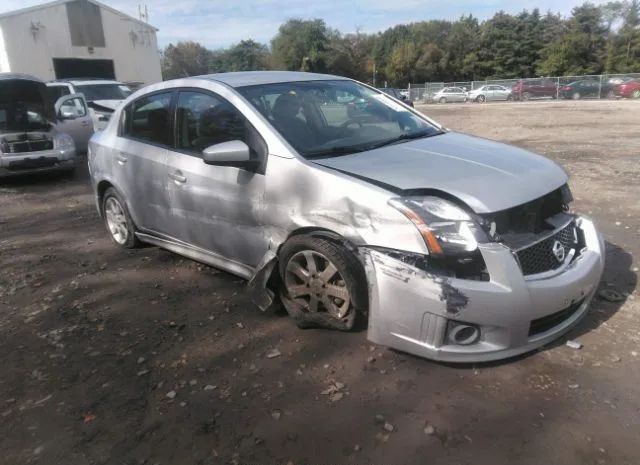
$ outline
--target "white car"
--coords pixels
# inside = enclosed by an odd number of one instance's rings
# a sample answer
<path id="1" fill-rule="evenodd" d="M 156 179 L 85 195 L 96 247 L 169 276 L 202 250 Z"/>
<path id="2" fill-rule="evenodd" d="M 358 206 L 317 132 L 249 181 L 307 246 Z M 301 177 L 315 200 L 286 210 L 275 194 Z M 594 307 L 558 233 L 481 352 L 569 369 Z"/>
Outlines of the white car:
<path id="1" fill-rule="evenodd" d="M 468 94 L 464 88 L 458 87 L 446 87 L 433 95 L 432 100 L 437 103 L 460 102 L 466 102 L 468 99 Z"/>
<path id="2" fill-rule="evenodd" d="M 512 90 L 500 85 L 485 85 L 468 93 L 469 100 L 481 103 L 488 101 L 508 100 L 512 100 Z"/>
<path id="3" fill-rule="evenodd" d="M 69 94 L 82 94 L 85 98 L 89 107 L 93 122 L 94 129 L 97 131 L 103 130 L 106 126 L 113 112 L 132 92 L 128 86 L 118 81 L 98 79 L 66 79 L 62 80 L 58 80 L 47 83 L 52 101 Z"/>

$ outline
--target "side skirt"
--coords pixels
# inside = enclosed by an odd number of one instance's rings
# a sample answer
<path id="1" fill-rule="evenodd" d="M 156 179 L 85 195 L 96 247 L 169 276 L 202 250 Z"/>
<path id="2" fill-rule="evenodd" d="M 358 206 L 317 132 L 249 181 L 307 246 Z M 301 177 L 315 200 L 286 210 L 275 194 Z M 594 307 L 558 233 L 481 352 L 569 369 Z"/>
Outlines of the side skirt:
<path id="1" fill-rule="evenodd" d="M 252 267 L 228 259 L 212 252 L 208 251 L 186 244 L 176 241 L 159 237 L 145 233 L 137 232 L 136 235 L 142 242 L 148 243 L 166 249 L 194 260 L 220 269 L 240 277 L 248 280 L 254 275 L 255 271 Z"/>

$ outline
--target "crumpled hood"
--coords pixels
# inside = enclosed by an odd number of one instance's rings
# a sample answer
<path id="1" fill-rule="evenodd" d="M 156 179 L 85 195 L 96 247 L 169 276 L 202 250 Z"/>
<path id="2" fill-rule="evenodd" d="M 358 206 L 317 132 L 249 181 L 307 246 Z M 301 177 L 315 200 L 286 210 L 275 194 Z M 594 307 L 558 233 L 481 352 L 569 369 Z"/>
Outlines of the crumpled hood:
<path id="1" fill-rule="evenodd" d="M 564 170 L 553 161 L 523 149 L 484 139 L 453 132 L 341 157 L 313 160 L 318 164 L 379 183 L 385 184 L 401 190 L 432 189 L 443 191 L 460 199 L 477 213 L 490 213 L 513 207 L 540 197 L 558 188 L 567 182 L 568 178 Z"/>
<path id="2" fill-rule="evenodd" d="M 98 107 L 103 107 L 101 108 L 97 108 L 98 110 L 102 110 L 101 109 L 114 111 L 123 101 L 124 100 L 95 100 L 90 103 L 93 104 Z"/>

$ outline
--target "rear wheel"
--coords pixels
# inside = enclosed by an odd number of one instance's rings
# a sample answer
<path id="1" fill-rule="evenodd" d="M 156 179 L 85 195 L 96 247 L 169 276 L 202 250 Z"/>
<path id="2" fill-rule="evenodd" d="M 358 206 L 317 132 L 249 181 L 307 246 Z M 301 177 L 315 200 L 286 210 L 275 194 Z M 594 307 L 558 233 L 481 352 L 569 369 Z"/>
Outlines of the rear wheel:
<path id="1" fill-rule="evenodd" d="M 521 98 L 523 101 L 527 101 L 531 98 L 531 94 L 528 92 L 524 92 L 523 94 L 522 92 Z"/>
<path id="2" fill-rule="evenodd" d="M 114 188 L 108 188 L 104 195 L 102 202 L 102 209 L 106 227 L 113 241 L 118 245 L 125 248 L 135 248 L 141 244 L 135 235 L 136 229 L 127 209 L 124 201 Z"/>
<path id="3" fill-rule="evenodd" d="M 280 297 L 285 308 L 301 327 L 322 326 L 346 331 L 351 330 L 359 317 L 364 317 L 368 301 L 366 279 L 363 268 L 357 257 L 343 246 L 325 239 L 306 235 L 294 237 L 284 244 L 280 253 L 280 274 L 282 283 Z"/>
<path id="4" fill-rule="evenodd" d="M 506 99 L 508 101 L 513 101 L 514 99 L 512 94 L 509 94 Z"/>
<path id="5" fill-rule="evenodd" d="M 635 90 L 631 95 L 632 98 L 636 99 L 640 98 L 640 88 L 639 90 Z"/>
<path id="6" fill-rule="evenodd" d="M 572 97 L 573 100 L 579 100 L 581 98 L 581 94 L 578 92 L 574 92 L 571 97 Z"/>

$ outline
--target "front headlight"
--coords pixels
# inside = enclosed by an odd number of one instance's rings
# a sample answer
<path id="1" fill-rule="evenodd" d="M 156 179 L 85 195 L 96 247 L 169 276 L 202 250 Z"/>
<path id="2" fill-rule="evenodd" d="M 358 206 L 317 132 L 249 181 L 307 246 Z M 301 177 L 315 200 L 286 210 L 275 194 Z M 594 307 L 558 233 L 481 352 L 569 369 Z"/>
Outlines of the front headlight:
<path id="1" fill-rule="evenodd" d="M 406 197 L 391 199 L 389 203 L 404 214 L 417 228 L 425 241 L 431 255 L 438 256 L 457 256 L 468 255 L 477 250 L 478 242 L 487 242 L 488 238 L 482 229 L 466 211 L 449 201 L 433 196 L 423 196 L 421 197 Z"/>
<path id="2" fill-rule="evenodd" d="M 59 133 L 54 138 L 54 148 L 56 149 L 65 150 L 74 149 L 75 145 L 74 141 L 71 136 L 65 133 Z"/>

